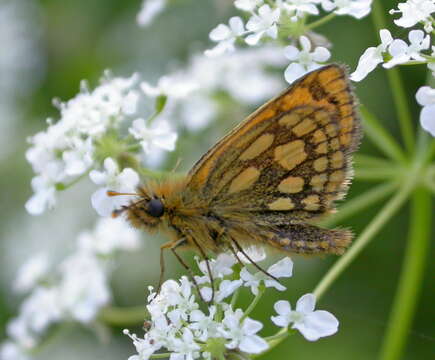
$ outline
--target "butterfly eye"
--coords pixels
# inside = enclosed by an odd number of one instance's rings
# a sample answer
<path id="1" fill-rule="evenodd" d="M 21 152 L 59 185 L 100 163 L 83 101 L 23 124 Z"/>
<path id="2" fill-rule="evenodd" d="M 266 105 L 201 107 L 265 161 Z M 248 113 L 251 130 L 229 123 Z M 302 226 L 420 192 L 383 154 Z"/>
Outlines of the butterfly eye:
<path id="1" fill-rule="evenodd" d="M 151 199 L 148 203 L 148 214 L 154 217 L 160 217 L 163 215 L 164 211 L 164 206 L 160 199 Z"/>

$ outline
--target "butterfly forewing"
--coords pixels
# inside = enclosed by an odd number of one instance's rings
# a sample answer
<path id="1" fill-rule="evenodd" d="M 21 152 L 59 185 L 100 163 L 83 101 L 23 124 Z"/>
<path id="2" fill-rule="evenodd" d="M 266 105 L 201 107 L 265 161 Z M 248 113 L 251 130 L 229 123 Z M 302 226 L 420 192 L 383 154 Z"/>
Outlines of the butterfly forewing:
<path id="1" fill-rule="evenodd" d="M 211 149 L 195 166 L 189 174 L 188 188 L 192 189 L 204 198 L 211 208 L 219 209 L 223 214 L 235 211 L 249 211 L 258 221 L 273 224 L 296 222 L 325 213 L 332 207 L 331 202 L 344 196 L 351 173 L 350 153 L 357 147 L 360 136 L 359 122 L 355 113 L 355 101 L 343 69 L 335 64 L 310 73 L 294 84 L 282 94 L 263 106 Z M 283 216 L 283 212 L 292 214 Z"/>

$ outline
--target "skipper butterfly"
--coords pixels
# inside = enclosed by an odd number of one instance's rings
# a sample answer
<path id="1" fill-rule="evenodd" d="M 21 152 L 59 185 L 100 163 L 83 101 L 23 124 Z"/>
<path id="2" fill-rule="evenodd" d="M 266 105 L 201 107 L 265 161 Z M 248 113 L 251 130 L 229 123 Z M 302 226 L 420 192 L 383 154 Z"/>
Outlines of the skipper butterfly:
<path id="1" fill-rule="evenodd" d="M 161 247 L 161 267 L 164 272 L 163 249 L 171 249 L 183 265 L 189 270 L 187 266 L 176 251 L 181 248 L 195 249 L 206 260 L 211 253 L 230 251 L 236 255 L 240 251 L 249 259 L 244 250 L 248 245 L 266 245 L 286 253 L 315 254 L 342 254 L 351 242 L 352 233 L 345 229 L 324 229 L 315 225 L 315 221 L 334 210 L 334 201 L 341 199 L 345 195 L 352 176 L 351 154 L 357 147 L 361 138 L 360 121 L 356 113 L 356 100 L 351 89 L 346 72 L 341 66 L 333 64 L 317 69 L 298 80 L 280 95 L 263 105 L 201 157 L 184 179 L 177 180 L 169 179 L 162 182 L 148 182 L 138 189 L 139 200 L 115 212 L 125 212 L 132 225 L 150 232 L 161 230 L 172 239 Z"/>

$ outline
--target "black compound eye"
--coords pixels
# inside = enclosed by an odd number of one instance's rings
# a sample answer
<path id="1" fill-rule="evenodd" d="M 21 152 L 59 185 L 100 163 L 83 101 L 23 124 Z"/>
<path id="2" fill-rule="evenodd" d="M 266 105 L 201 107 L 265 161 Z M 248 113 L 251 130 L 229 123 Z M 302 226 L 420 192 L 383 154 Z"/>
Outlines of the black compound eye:
<path id="1" fill-rule="evenodd" d="M 164 206 L 160 199 L 151 199 L 148 203 L 148 214 L 154 217 L 160 217 L 163 215 L 164 211 Z"/>

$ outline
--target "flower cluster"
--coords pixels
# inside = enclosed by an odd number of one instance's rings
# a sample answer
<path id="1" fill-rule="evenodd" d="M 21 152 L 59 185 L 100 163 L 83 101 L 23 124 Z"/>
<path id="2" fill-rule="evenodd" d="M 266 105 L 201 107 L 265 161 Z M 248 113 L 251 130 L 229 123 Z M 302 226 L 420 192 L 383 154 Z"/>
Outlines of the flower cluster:
<path id="1" fill-rule="evenodd" d="M 157 294 L 150 288 L 147 309 L 149 316 L 145 321 L 143 338 L 124 329 L 124 333 L 130 336 L 137 351 L 129 360 L 148 360 L 154 353 L 166 350 L 171 360 L 184 359 L 204 359 L 223 358 L 224 354 L 235 353 L 260 354 L 269 348 L 268 338 L 258 334 L 263 327 L 262 323 L 249 317 L 255 305 L 260 299 L 267 286 L 282 291 L 287 288 L 262 272 L 251 272 L 246 266 L 240 267 L 233 255 L 221 254 L 209 264 L 214 281 L 211 283 L 205 262 L 197 260 L 199 268 L 203 274 L 195 277 L 195 284 L 183 276 L 180 281 L 168 280 L 162 285 L 161 291 Z M 293 311 L 288 301 L 282 300 L 274 304 L 277 315 L 271 317 L 272 323 L 284 329 L 279 331 L 282 336 L 287 336 L 289 327 L 296 329 L 308 340 L 313 341 L 325 336 L 333 335 L 338 330 L 338 321 L 330 312 L 314 310 L 315 298 L 313 294 L 306 294 L 299 299 Z M 284 258 L 268 268 L 267 272 L 276 278 L 287 278 L 292 276 L 293 264 L 289 258 Z M 254 298 L 251 304 L 244 310 L 236 307 L 237 293 L 244 287 L 250 288 Z M 264 253 L 258 253 L 252 256 L 257 262 L 264 258 Z M 201 307 L 201 298 L 208 302 L 207 309 Z M 201 297 L 198 294 L 196 285 L 200 288 Z M 238 254 L 239 259 L 245 260 L 242 254 Z M 214 296 L 211 288 L 212 284 L 215 288 Z"/>
<path id="2" fill-rule="evenodd" d="M 411 29 L 408 34 L 408 42 L 402 39 L 394 39 L 389 30 L 383 28 L 379 32 L 381 43 L 376 47 L 368 47 L 360 58 L 356 69 L 351 75 L 352 81 L 361 81 L 381 63 L 384 68 L 389 69 L 398 65 L 410 65 L 425 64 L 435 78 L 435 47 L 431 38 L 434 29 L 435 21 L 432 15 L 435 11 L 435 0 L 409 0 L 398 4 L 398 10 L 391 10 L 389 14 L 394 15 L 400 13 L 401 17 L 394 20 L 395 24 L 403 28 L 410 28 L 419 25 L 423 25 L 423 30 L 419 29 Z M 420 118 L 420 123 L 423 128 L 434 136 L 435 132 L 435 119 L 433 107 L 433 95 L 434 89 L 424 86 L 419 89 L 416 95 L 417 100 L 423 107 Z"/>
<path id="3" fill-rule="evenodd" d="M 82 233 L 78 236 L 76 250 L 66 258 L 54 269 L 50 266 L 48 256 L 44 254 L 38 254 L 22 267 L 18 274 L 14 289 L 19 293 L 27 295 L 20 307 L 18 316 L 10 321 L 7 327 L 7 333 L 10 339 L 3 343 L 0 349 L 0 359 L 5 360 L 27 359 L 29 354 L 40 342 L 51 325 L 64 321 L 71 320 L 87 324 L 95 319 L 99 310 L 111 301 L 111 292 L 108 284 L 114 256 L 120 251 L 131 251 L 139 248 L 140 244 L 138 234 L 120 219 L 105 218 L 100 220 L 92 232 L 88 231 Z"/>
<path id="4" fill-rule="evenodd" d="M 111 173 L 104 179 L 96 174 L 91 178 L 99 185 L 109 185 L 116 171 L 109 158 L 117 157 L 133 148 L 138 149 L 142 148 L 147 149 L 151 146 L 171 150 L 175 149 L 176 134 L 168 127 L 160 127 L 160 141 L 156 142 L 149 138 L 147 131 L 152 133 L 152 126 L 159 126 L 159 122 L 143 124 L 141 132 L 137 131 L 138 124 L 144 121 L 139 119 L 134 119 L 140 97 L 144 95 L 138 87 L 138 76 L 134 75 L 128 78 L 112 78 L 107 74 L 99 86 L 90 91 L 86 83 L 82 84 L 81 92 L 74 98 L 64 103 L 57 102 L 61 116 L 58 121 L 48 120 L 48 128 L 36 134 L 29 139 L 31 146 L 26 154 L 26 158 L 31 164 L 36 175 L 32 181 L 33 195 L 26 204 L 27 211 L 32 214 L 42 214 L 47 208 L 51 208 L 56 204 L 57 192 L 63 190 L 94 169 L 99 169 L 104 160 L 105 170 Z M 132 124 L 127 134 L 122 134 L 122 129 L 129 120 Z M 123 190 L 123 186 L 119 186 L 111 190 Z"/>
<path id="5" fill-rule="evenodd" d="M 372 0 L 348 0 L 342 1 L 332 0 L 290 0 L 270 1 L 266 2 L 262 0 L 239 0 L 234 2 L 235 7 L 247 14 L 246 25 L 242 18 L 237 16 L 230 19 L 228 25 L 220 24 L 210 32 L 210 39 L 218 44 L 213 48 L 205 51 L 206 55 L 210 57 L 218 56 L 228 52 L 233 52 L 237 41 L 252 47 L 263 41 L 282 39 L 285 43 L 289 38 L 299 36 L 300 47 L 290 45 L 284 49 L 284 54 L 291 62 L 285 72 L 285 78 L 289 84 L 307 72 L 315 69 L 323 64 L 331 57 L 327 48 L 323 46 L 317 46 L 316 42 L 306 36 L 301 36 L 297 34 L 306 33 L 314 26 L 305 25 L 306 17 L 320 14 L 319 7 L 328 12 L 332 12 L 336 15 L 349 15 L 359 19 L 365 16 L 370 12 Z M 313 34 L 312 38 L 317 37 Z"/>

